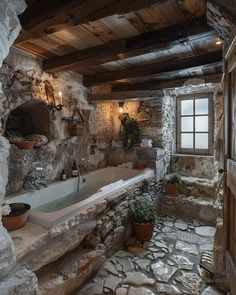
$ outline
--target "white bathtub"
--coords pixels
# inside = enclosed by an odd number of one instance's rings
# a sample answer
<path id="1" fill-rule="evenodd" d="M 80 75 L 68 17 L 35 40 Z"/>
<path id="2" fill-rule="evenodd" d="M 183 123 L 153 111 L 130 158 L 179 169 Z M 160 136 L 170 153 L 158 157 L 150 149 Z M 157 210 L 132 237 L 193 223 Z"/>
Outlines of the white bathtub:
<path id="1" fill-rule="evenodd" d="M 31 205 L 30 222 L 39 224 L 47 228 L 52 227 L 76 215 L 80 212 L 87 209 L 96 203 L 123 190 L 136 183 L 150 177 L 154 176 L 154 171 L 150 169 L 146 169 L 142 171 L 137 170 L 113 167 L 103 168 L 89 173 L 78 178 L 72 178 L 65 181 L 61 181 L 51 184 L 47 187 L 40 190 L 31 191 L 26 193 L 6 197 L 6 203 L 12 203 L 23 202 Z"/>

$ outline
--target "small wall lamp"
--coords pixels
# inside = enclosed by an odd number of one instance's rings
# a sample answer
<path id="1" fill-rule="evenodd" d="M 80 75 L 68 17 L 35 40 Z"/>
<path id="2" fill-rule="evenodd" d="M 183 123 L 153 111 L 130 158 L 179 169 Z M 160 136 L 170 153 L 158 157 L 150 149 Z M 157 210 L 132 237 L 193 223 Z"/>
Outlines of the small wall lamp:
<path id="1" fill-rule="evenodd" d="M 123 114 L 124 110 L 124 106 L 125 102 L 119 102 L 119 113 L 122 114 Z"/>
<path id="2" fill-rule="evenodd" d="M 54 97 L 53 96 L 53 100 L 51 100 L 51 101 L 48 105 L 49 109 L 50 108 L 52 112 L 53 119 L 55 119 L 55 112 L 57 111 L 61 111 L 64 106 L 63 103 L 63 96 L 62 91 L 59 91 L 58 94 L 59 100 L 59 104 L 56 104 L 56 101 Z"/>
<path id="3" fill-rule="evenodd" d="M 218 46 L 222 44 L 223 42 L 221 38 L 219 36 L 216 40 L 215 44 Z"/>
<path id="4" fill-rule="evenodd" d="M 58 94 L 59 100 L 59 104 L 56 104 L 56 102 L 54 98 L 53 101 L 50 102 L 50 107 L 55 111 L 61 111 L 64 106 L 63 104 L 62 91 L 59 91 Z"/>

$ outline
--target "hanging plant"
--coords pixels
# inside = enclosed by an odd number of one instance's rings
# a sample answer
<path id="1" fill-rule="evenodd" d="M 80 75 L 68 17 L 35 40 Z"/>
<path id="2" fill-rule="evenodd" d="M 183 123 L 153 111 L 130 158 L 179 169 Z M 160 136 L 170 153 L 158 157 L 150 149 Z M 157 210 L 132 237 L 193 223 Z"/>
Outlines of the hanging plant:
<path id="1" fill-rule="evenodd" d="M 130 116 L 123 116 L 121 119 L 121 124 L 122 128 L 121 133 L 121 137 L 123 142 L 123 146 L 130 150 L 131 149 L 137 144 L 139 144 L 141 140 L 140 137 L 140 132 L 137 120 L 134 119 L 129 117 Z"/>

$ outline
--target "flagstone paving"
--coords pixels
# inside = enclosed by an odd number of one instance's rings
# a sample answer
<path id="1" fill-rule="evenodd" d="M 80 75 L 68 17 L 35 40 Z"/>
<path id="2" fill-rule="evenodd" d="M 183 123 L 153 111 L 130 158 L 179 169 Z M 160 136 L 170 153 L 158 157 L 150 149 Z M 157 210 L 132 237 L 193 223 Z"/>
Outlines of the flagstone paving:
<path id="1" fill-rule="evenodd" d="M 123 249 L 117 252 L 105 262 L 95 277 L 82 289 L 78 291 L 77 295 L 112 295 L 148 295 L 163 294 L 176 295 L 181 294 L 204 295 L 221 295 L 224 294 L 215 289 L 213 279 L 198 265 L 200 250 L 213 250 L 213 241 L 215 228 L 211 226 L 205 226 L 201 223 L 167 217 L 162 217 L 156 224 L 152 240 L 149 242 L 141 242 L 132 237 L 127 243 Z"/>

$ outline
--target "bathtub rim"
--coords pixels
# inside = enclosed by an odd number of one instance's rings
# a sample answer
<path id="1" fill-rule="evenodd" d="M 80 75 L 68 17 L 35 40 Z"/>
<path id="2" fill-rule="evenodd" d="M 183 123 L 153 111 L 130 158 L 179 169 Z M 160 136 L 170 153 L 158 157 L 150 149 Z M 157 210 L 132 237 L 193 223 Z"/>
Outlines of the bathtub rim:
<path id="1" fill-rule="evenodd" d="M 101 169 L 95 170 L 81 176 L 81 178 L 91 175 L 95 174 L 99 171 L 102 172 L 102 170 L 109 168 L 117 168 L 125 170 L 132 170 L 140 173 L 137 175 L 132 177 L 125 181 L 117 187 L 111 188 L 110 190 L 102 191 L 98 191 L 82 201 L 75 203 L 64 208 L 56 211 L 50 212 L 44 212 L 36 210 L 33 208 L 31 209 L 29 218 L 29 222 L 40 225 L 46 228 L 51 228 L 60 224 L 68 219 L 75 218 L 81 214 L 84 211 L 95 205 L 100 202 L 105 201 L 108 197 L 112 197 L 115 195 L 119 195 L 125 193 L 128 188 L 133 185 L 144 180 L 145 179 L 153 177 L 155 174 L 154 170 L 150 168 L 147 168 L 143 170 L 139 170 L 123 168 L 109 166 Z M 52 187 L 66 182 L 67 184 L 72 181 L 77 182 L 79 181 L 79 177 L 71 178 L 64 181 L 57 181 L 52 183 L 47 187 Z M 9 204 L 11 199 L 12 198 L 16 198 L 30 193 L 30 191 L 18 194 L 8 195 L 5 199 Z"/>

